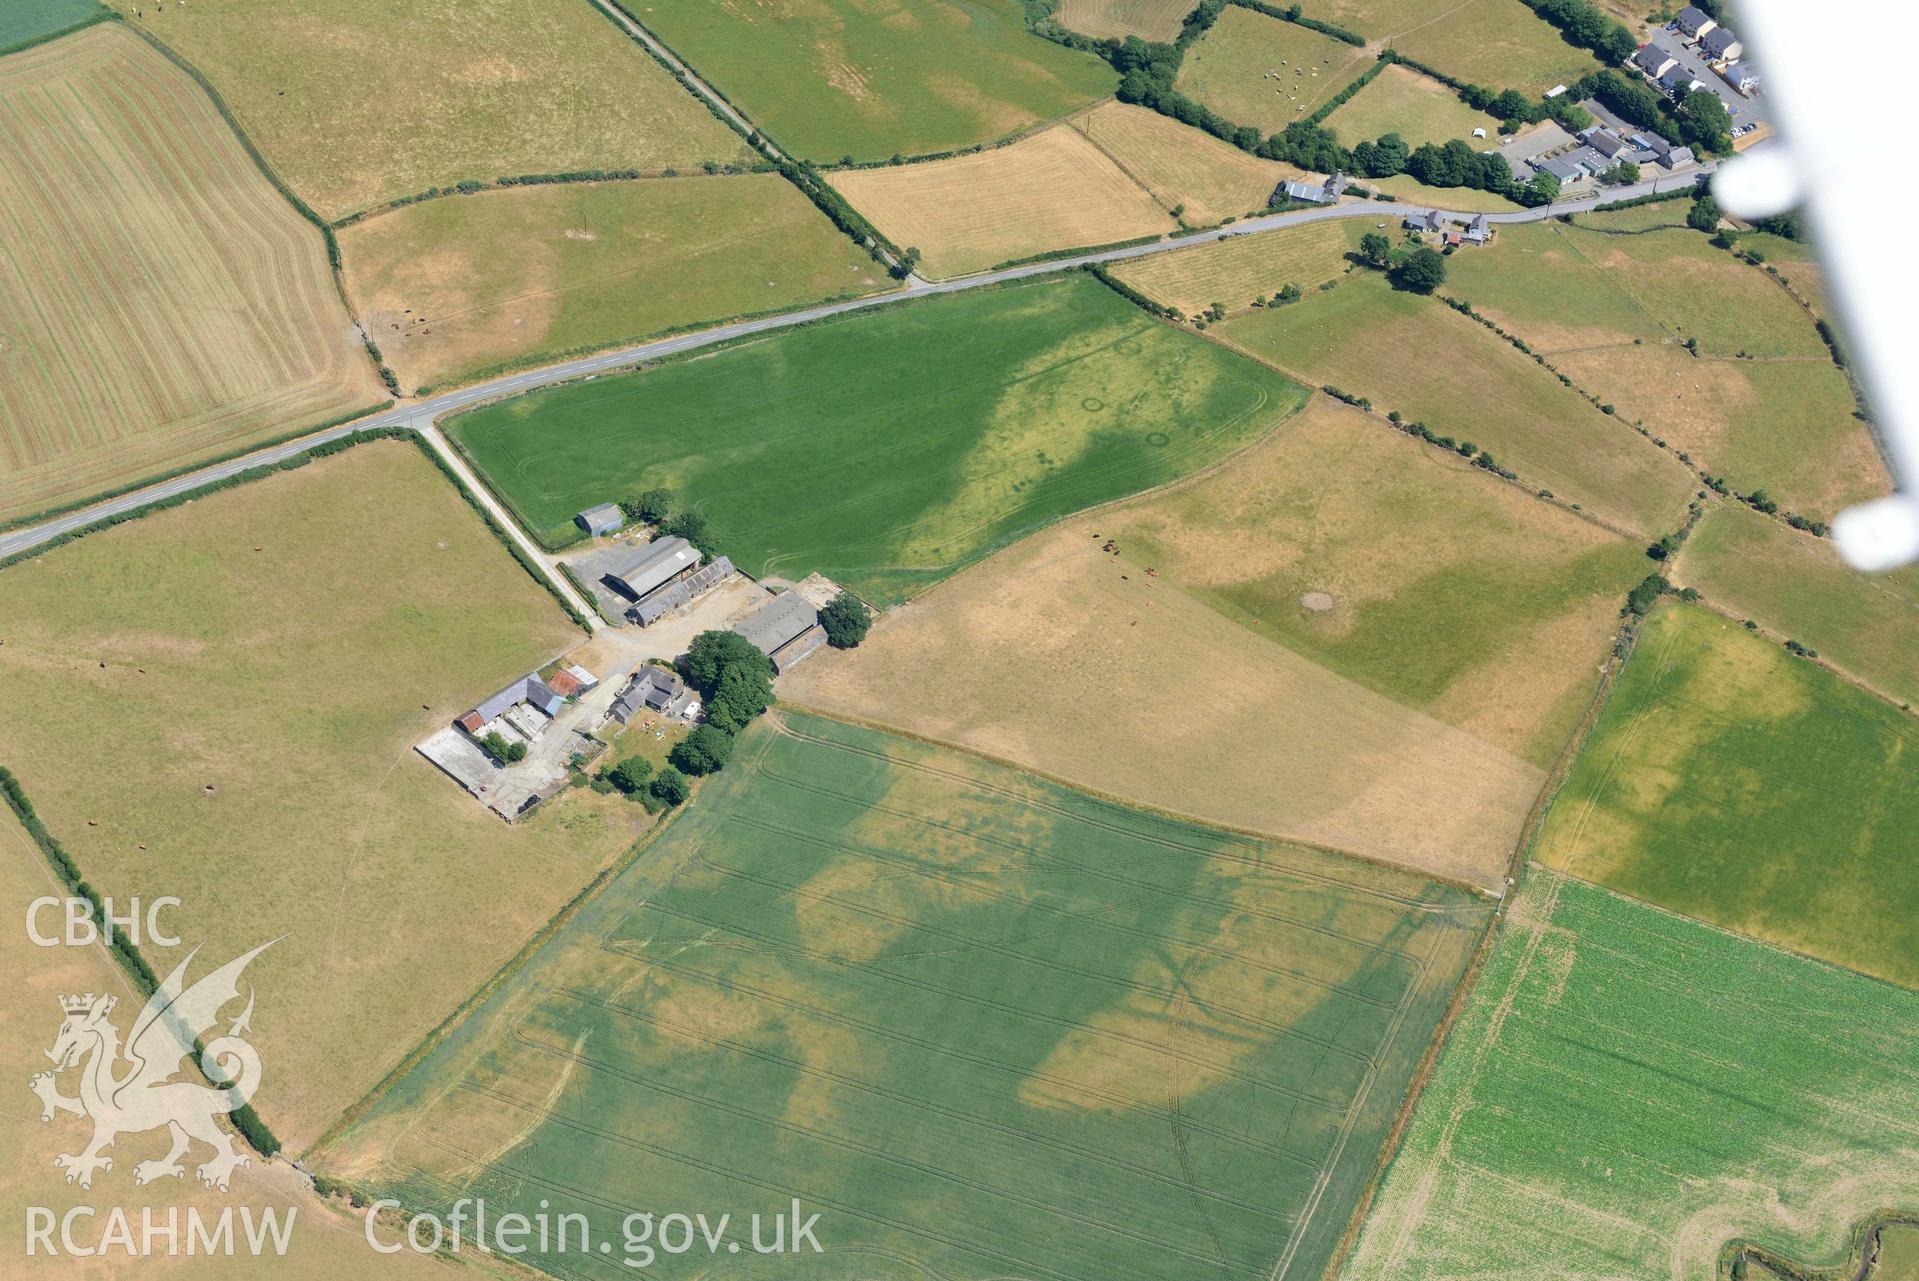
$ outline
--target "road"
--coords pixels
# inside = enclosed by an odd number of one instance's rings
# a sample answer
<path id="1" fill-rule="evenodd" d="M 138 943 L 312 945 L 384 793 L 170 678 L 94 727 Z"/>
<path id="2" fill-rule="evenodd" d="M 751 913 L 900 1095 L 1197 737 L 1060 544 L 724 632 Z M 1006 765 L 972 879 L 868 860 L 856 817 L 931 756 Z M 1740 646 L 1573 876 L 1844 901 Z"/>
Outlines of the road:
<path id="1" fill-rule="evenodd" d="M 221 463 L 29 526 L 0 534 L 0 559 L 109 517 L 216 482 L 252 468 L 274 464 L 310 448 L 363 430 L 429 424 L 449 412 L 490 400 L 795 325 L 916 298 L 948 294 L 1099 264 L 1124 261 L 1208 242 L 1328 220 L 1354 218 L 1392 222 L 1431 211 L 1434 206 L 1381 202 L 1354 202 L 1261 216 L 1192 236 L 1013 267 L 945 281 L 910 280 L 904 289 L 738 322 L 516 373 L 422 400 L 403 401 L 390 410 Z M 1490 223 L 1507 224 L 1540 221 L 1565 213 L 1587 211 L 1597 204 L 1688 186 L 1711 165 L 1697 171 L 1595 192 L 1537 208 L 1485 214 Z M 1456 219 L 1471 219 L 1473 212 L 1438 211 Z"/>

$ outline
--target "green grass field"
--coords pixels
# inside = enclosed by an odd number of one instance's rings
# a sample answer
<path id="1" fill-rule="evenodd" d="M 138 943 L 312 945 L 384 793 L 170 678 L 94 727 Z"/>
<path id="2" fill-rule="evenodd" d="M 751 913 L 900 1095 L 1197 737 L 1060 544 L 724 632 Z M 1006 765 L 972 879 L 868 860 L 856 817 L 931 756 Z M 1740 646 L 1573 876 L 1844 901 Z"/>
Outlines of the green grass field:
<path id="1" fill-rule="evenodd" d="M 757 159 L 754 153 L 591 3 L 569 0 L 314 0 L 292 6 L 245 0 L 196 0 L 191 4 L 114 0 L 118 10 L 191 61 L 217 88 L 281 177 L 326 218 L 335 219 L 393 199 L 468 180 L 598 169 L 657 169 Z"/>
<path id="2" fill-rule="evenodd" d="M 801 158 L 828 164 L 849 155 L 862 161 L 948 150 L 990 141 L 1067 114 L 1112 92 L 1116 77 L 1100 59 L 1047 41 L 1027 31 L 1020 5 L 1009 0 L 896 0 L 878 8 L 844 0 L 759 7 L 715 5 L 706 0 L 654 0 L 628 6 L 639 19 L 782 146 Z"/>
<path id="3" fill-rule="evenodd" d="M 627 848 L 646 824 L 639 806 L 579 790 L 513 827 L 502 823 L 412 749 L 479 699 L 581 639 L 549 596 L 518 567 L 439 471 L 408 442 L 380 442 L 197 500 L 52 550 L 0 572 L 6 626 L 0 651 L 0 761 L 18 774 L 41 815 L 100 893 L 116 899 L 177 895 L 180 936 L 226 958 L 284 933 L 249 973 L 259 981 L 258 1045 L 268 1067 L 257 1102 L 262 1116 L 297 1153 L 494 970 L 603 863 Z"/>
<path id="4" fill-rule="evenodd" d="M 1679 562 L 1678 576 L 1717 604 L 1821 651 L 1821 656 L 1897 701 L 1919 703 L 1919 570 L 1909 568 L 1887 574 L 1863 576 L 1841 563 L 1832 543 L 1796 532 L 1736 504 L 1709 511 L 1685 546 Z"/>
<path id="5" fill-rule="evenodd" d="M 1870 1276 L 1872 1281 L 1919 1281 L 1919 1227 L 1901 1225 L 1888 1227 L 1882 1231 L 1881 1254 Z"/>
<path id="6" fill-rule="evenodd" d="M 1566 42 L 1555 29 L 1533 13 L 1521 0 L 1469 0 L 1440 8 L 1426 3 L 1388 25 L 1393 29 L 1381 32 L 1370 19 L 1362 19 L 1357 29 L 1375 40 L 1384 37 L 1396 51 L 1459 79 L 1500 89 L 1512 88 L 1534 97 L 1561 83 L 1568 85 L 1602 66 L 1590 53 Z M 1404 0 L 1383 0 L 1379 8 L 1405 10 Z"/>
<path id="7" fill-rule="evenodd" d="M 1387 67 L 1348 101 L 1330 114 L 1323 123 L 1347 147 L 1396 132 L 1413 148 L 1428 143 L 1439 145 L 1456 138 L 1483 149 L 1497 139 L 1499 120 L 1465 105 L 1448 86 L 1398 65 Z M 1473 138 L 1474 129 L 1485 130 L 1483 138 Z"/>
<path id="8" fill-rule="evenodd" d="M 1319 1275 L 1371 1175 L 1381 1142 L 1487 915 L 1484 900 L 1360 863 L 1155 818 L 952 752 L 825 720 L 786 714 L 747 732 L 737 759 L 651 849 L 318 1161 L 421 1210 L 482 1194 L 492 1210 L 580 1211 L 612 1238 L 626 1209 L 775 1210 L 794 1197 L 816 1212 L 825 1255 L 780 1275 L 1017 1276 L 1080 1280 Z M 569 1277 L 623 1276 L 618 1261 L 549 1253 L 529 1260 Z M 712 1275 L 703 1249 L 655 1263 L 657 1276 Z"/>
<path id="9" fill-rule="evenodd" d="M 550 353 L 642 340 L 665 330 L 878 290 L 890 284 L 870 256 L 830 224 L 795 187 L 774 173 L 580 185 L 522 187 L 418 204 L 354 225 L 340 234 L 349 291 L 404 386 L 444 385 L 476 370 Z"/>
<path id="10" fill-rule="evenodd" d="M 1435 300 L 1395 291 L 1370 272 L 1288 307 L 1250 312 L 1211 331 L 1315 384 L 1332 384 L 1370 399 L 1380 413 L 1396 410 L 1442 434 L 1478 444 L 1530 486 L 1541 487 L 1642 534 L 1667 531 L 1681 520 L 1693 481 L 1684 468 L 1621 423 L 1610 419 L 1494 334 Z"/>
<path id="11" fill-rule="evenodd" d="M 37 41 L 95 18 L 104 11 L 98 0 L 8 0 L 7 4 L 0 6 L 0 51 L 6 51 Z"/>
<path id="12" fill-rule="evenodd" d="M 1322 400 L 1243 458 L 1199 481 L 1098 516 L 1100 532 L 1140 571 L 1151 568 L 1235 622 L 1398 702 L 1452 724 L 1544 769 L 1558 756 L 1594 686 L 1594 672 L 1611 642 L 1620 601 L 1647 572 L 1642 547 L 1502 484 L 1337 402 Z M 1316 610 L 1302 603 L 1310 592 L 1332 598 Z"/>
<path id="13" fill-rule="evenodd" d="M 1919 921 L 1908 908 L 1919 893 L 1919 862 L 1910 857 L 1919 816 L 1919 729 L 1912 718 L 1735 623 L 1698 607 L 1669 605 L 1654 611 L 1591 737 L 1552 804 L 1535 853 L 1542 862 L 1663 906 L 1898 983 L 1919 986 Z"/>
<path id="14" fill-rule="evenodd" d="M 1912 1046 L 1919 1033 L 1919 996 L 1535 869 L 1529 875 L 1426 1091 L 1343 1276 L 1348 1281 L 1440 1281 L 1549 1276 L 1567 1281 L 1708 1281 L 1728 1240 L 1745 1237 L 1815 1267 L 1844 1265 L 1851 1226 L 1874 1209 L 1919 1203 L 1919 1109 Z M 1849 915 L 1830 922 L 1841 933 L 1856 924 Z"/>
<path id="15" fill-rule="evenodd" d="M 1456 212 L 1496 212 L 1517 210 L 1520 206 L 1507 198 L 1492 192 L 1462 187 L 1433 187 L 1402 174 L 1388 179 L 1367 180 L 1368 184 L 1396 201 Z"/>
<path id="16" fill-rule="evenodd" d="M 555 539 L 583 507 L 662 484 L 707 516 L 716 546 L 751 573 L 827 574 L 877 601 L 899 601 L 1005 544 L 1073 511 L 1176 479 L 1249 444 L 1304 403 L 1305 389 L 1283 377 L 1156 322 L 1083 273 L 979 291 L 819 324 L 635 374 L 539 392 L 451 419 L 449 432 L 533 529 Z"/>
<path id="17" fill-rule="evenodd" d="M 1277 132 L 1315 110 L 1373 64 L 1373 58 L 1361 50 L 1304 27 L 1236 6 L 1225 8 L 1212 28 L 1186 52 L 1177 80 L 1178 88 L 1238 125 L 1253 126 L 1265 132 Z"/>
<path id="18" fill-rule="evenodd" d="M 1865 429 L 1853 418 L 1854 402 L 1845 378 L 1831 363 L 1806 310 L 1764 273 L 1711 246 L 1701 233 L 1684 228 L 1620 235 L 1554 223 L 1502 228 L 1492 252 L 1454 255 L 1445 288 L 1522 337 L 1585 387 L 1743 491 L 1762 488 L 1791 510 L 1826 519 L 1848 504 L 1882 494 L 1889 486 Z M 1684 206 L 1653 205 L 1599 217 L 1637 220 L 1683 213 Z M 1688 340 L 1698 343 L 1699 359 L 1683 351 Z"/>

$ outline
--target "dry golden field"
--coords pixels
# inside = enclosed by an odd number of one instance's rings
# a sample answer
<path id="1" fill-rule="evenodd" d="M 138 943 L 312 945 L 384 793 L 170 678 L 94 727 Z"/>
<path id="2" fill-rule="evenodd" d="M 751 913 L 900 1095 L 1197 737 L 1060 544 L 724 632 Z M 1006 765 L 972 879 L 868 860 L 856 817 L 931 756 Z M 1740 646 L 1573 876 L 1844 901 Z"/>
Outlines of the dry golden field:
<path id="1" fill-rule="evenodd" d="M 294 1153 L 367 1091 L 645 826 L 643 810 L 619 798 L 579 791 L 508 827 L 413 751 L 414 744 L 493 691 L 580 638 L 551 600 L 512 560 L 436 468 L 408 442 L 378 442 L 95 534 L 0 572 L 7 617 L 0 662 L 0 754 L 90 882 L 109 897 L 178 895 L 180 934 L 228 957 L 284 934 L 258 962 L 258 1045 L 268 1065 L 257 1108 Z"/>
<path id="2" fill-rule="evenodd" d="M 0 255 L 0 521 L 59 505 L 377 403 L 383 394 L 334 286 L 319 231 L 301 218 L 268 183 L 194 81 L 117 23 L 107 23 L 7 58 L 0 66 L 0 240 L 10 251 Z"/>
<path id="3" fill-rule="evenodd" d="M 454 382 L 479 369 L 559 352 L 642 340 L 661 331 L 877 290 L 890 283 L 871 256 L 831 225 L 793 185 L 773 173 L 582 184 L 524 186 L 425 202 L 361 221 L 340 233 L 349 292 L 405 387 Z"/>
<path id="4" fill-rule="evenodd" d="M 854 206 L 899 245 L 920 249 L 926 274 L 941 277 L 962 275 L 1052 250 L 1108 244 L 1172 231 L 1177 225 L 1167 209 L 1077 129 L 1055 125 L 1005 147 L 928 163 L 843 171 L 831 175 L 831 182 Z"/>
<path id="5" fill-rule="evenodd" d="M 134 1276 L 172 1281 L 243 1281 L 268 1274 L 289 1281 L 450 1281 L 467 1275 L 425 1255 L 377 1256 L 366 1246 L 361 1219 L 315 1197 L 303 1176 L 281 1161 L 267 1163 L 257 1156 L 234 1173 L 228 1193 L 201 1187 L 192 1171 L 212 1150 L 197 1143 L 184 1160 L 185 1175 L 135 1186 L 134 1165 L 164 1157 L 169 1144 L 165 1130 L 123 1134 L 109 1151 L 114 1163 L 88 1190 L 66 1184 L 53 1156 L 80 1152 L 92 1130 L 88 1121 L 62 1113 L 46 1124 L 24 1083 L 50 1065 L 42 1052 L 52 1044 L 62 1018 L 59 998 L 86 993 L 109 993 L 119 1002 L 110 1018 L 125 1034 L 143 1003 L 130 982 L 99 946 L 42 948 L 31 944 L 23 927 L 31 900 L 65 892 L 11 814 L 0 808 L 0 908 L 9 926 L 0 932 L 0 967 L 9 979 L 0 989 L 0 1022 L 11 1031 L 0 1051 L 0 1070 L 18 1091 L 16 1101 L 0 1111 L 0 1151 L 15 1154 L 0 1158 L 0 1212 L 10 1221 L 8 1278 L 108 1281 Z M 117 1252 L 83 1262 L 65 1253 L 25 1258 L 19 1228 L 29 1204 L 62 1216 L 77 1206 L 97 1206 L 99 1214 L 75 1221 L 78 1244 L 88 1245 L 105 1233 L 107 1205 L 123 1207 L 137 1231 L 142 1210 L 150 1207 L 158 1224 L 172 1211 L 182 1216 L 181 1252 L 132 1257 Z M 295 1216 L 289 1251 L 264 1264 L 249 1255 L 185 1254 L 185 1216 L 194 1211 L 213 1223 L 227 1206 L 239 1214 Z M 149 948 L 148 957 L 163 977 L 192 945 L 185 939 L 179 948 Z M 288 1081 L 297 1069 L 293 1062 L 263 1054 L 263 1074 Z M 204 952 L 189 973 L 192 979 L 233 958 L 225 953 Z M 77 1071 L 56 1078 L 63 1095 L 77 1094 Z M 260 1006 L 263 1011 L 272 995 L 262 990 Z M 45 913 L 40 924 L 50 928 L 54 914 Z"/>
<path id="6" fill-rule="evenodd" d="M 1201 241 L 1190 247 L 1116 264 L 1110 269 L 1118 279 L 1161 303 L 1193 315 L 1218 302 L 1229 314 L 1249 309 L 1253 298 L 1275 295 L 1288 283 L 1309 292 L 1351 269 L 1345 255 L 1356 249 L 1364 228 L 1358 219 L 1319 221 L 1249 236 Z"/>
<path id="7" fill-rule="evenodd" d="M 1297 167 L 1262 159 L 1151 110 L 1114 101 L 1076 117 L 1069 122 L 1168 209 L 1182 208 L 1182 221 L 1193 226 L 1213 225 L 1227 218 L 1263 212 L 1279 182 L 1305 176 Z"/>
<path id="8" fill-rule="evenodd" d="M 748 147 L 591 4 L 567 0 L 313 0 L 295 5 L 247 0 L 196 0 L 190 5 L 114 0 L 115 7 L 191 61 L 217 88 L 278 173 L 325 218 L 336 219 L 390 200 L 466 180 L 599 168 L 652 170 L 753 159 Z"/>

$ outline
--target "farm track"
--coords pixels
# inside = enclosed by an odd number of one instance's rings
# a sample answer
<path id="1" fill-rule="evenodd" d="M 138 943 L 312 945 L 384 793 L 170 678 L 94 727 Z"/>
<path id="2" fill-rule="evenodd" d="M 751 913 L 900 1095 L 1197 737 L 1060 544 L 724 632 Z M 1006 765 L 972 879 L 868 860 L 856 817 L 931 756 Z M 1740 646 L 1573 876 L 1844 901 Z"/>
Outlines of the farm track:
<path id="1" fill-rule="evenodd" d="M 159 500 L 182 495 L 250 469 L 279 462 L 315 446 L 364 430 L 425 424 L 447 413 L 556 384 L 597 375 L 738 339 L 894 303 L 961 292 L 1099 264 L 1113 263 L 1181 249 L 1213 239 L 1251 235 L 1332 219 L 1361 218 L 1389 221 L 1427 213 L 1431 206 L 1380 202 L 1319 207 L 1264 216 L 1198 235 L 1018 266 L 935 283 L 916 279 L 902 290 L 737 322 L 515 373 L 424 399 L 407 400 L 386 411 L 187 474 L 0 535 L 0 558 L 15 554 L 110 517 L 122 516 Z M 1628 199 L 1661 189 L 1660 179 L 1534 209 L 1483 214 L 1491 224 L 1538 222 L 1566 213 L 1589 211 L 1602 200 Z M 1450 213 L 1463 221 L 1481 214 Z M 1673 189 L 1676 180 L 1667 179 L 1662 189 Z M 1689 185 L 1691 175 L 1676 182 Z"/>

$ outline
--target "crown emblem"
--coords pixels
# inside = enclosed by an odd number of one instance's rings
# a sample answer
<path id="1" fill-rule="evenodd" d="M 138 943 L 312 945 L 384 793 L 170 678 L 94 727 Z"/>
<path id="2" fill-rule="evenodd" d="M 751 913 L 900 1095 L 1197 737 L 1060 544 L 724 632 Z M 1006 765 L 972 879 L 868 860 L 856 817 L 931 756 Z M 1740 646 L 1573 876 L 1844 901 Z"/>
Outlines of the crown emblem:
<path id="1" fill-rule="evenodd" d="M 86 1012 L 92 1009 L 96 999 L 95 994 L 88 993 L 83 995 L 61 996 L 59 1000 L 63 1012 L 69 1014 Z"/>

